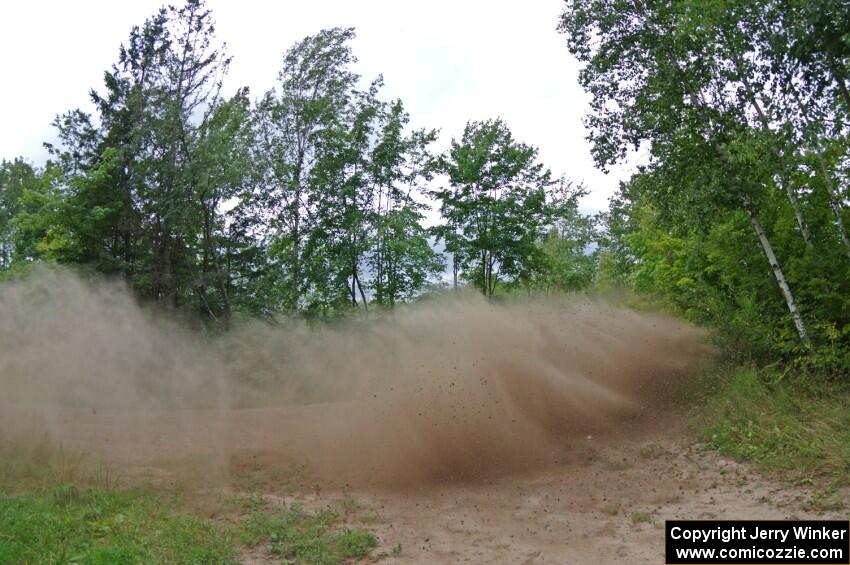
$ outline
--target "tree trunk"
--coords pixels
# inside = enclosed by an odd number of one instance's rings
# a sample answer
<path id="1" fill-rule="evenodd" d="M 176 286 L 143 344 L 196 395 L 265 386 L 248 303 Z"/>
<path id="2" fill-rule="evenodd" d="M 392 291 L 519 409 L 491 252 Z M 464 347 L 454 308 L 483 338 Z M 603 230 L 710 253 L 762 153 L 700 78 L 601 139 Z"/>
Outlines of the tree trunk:
<path id="1" fill-rule="evenodd" d="M 811 238 L 807 225 L 804 220 L 800 206 L 793 188 L 788 180 L 783 176 L 781 181 L 785 189 L 793 210 L 802 237 L 808 249 L 813 249 Z"/>
<path id="2" fill-rule="evenodd" d="M 353 275 L 362 300 L 363 301 L 364 309 L 368 311 L 368 304 L 363 287 L 359 280 L 358 274 L 355 268 Z"/>
<path id="3" fill-rule="evenodd" d="M 352 306 L 356 308 L 358 305 L 356 294 L 356 282 L 353 276 L 352 278 L 350 286 L 347 283 L 346 286 L 350 294 L 352 301 Z"/>
<path id="4" fill-rule="evenodd" d="M 823 151 L 815 133 L 811 133 L 813 138 L 812 143 L 813 147 L 809 148 L 814 151 L 827 193 L 829 205 L 836 219 L 836 224 L 847 254 L 850 259 L 850 237 L 849 237 L 841 215 L 841 207 L 835 196 L 833 181 L 823 156 Z M 813 124 L 804 105 L 795 91 L 793 91 L 793 95 L 803 117 L 804 123 L 811 129 Z"/>
<path id="5" fill-rule="evenodd" d="M 302 156 L 299 156 L 299 160 L 297 164 L 292 209 L 291 213 L 292 231 L 292 236 L 293 240 L 291 257 L 292 267 L 292 297 L 290 306 L 293 311 L 298 311 L 301 295 L 301 289 L 305 286 L 302 284 L 301 245 L 301 211 L 300 207 L 301 193 Z"/>
<path id="6" fill-rule="evenodd" d="M 486 252 L 482 252 L 481 255 L 482 284 L 482 291 L 485 296 L 488 296 L 488 284 L 487 271 Z"/>
<path id="7" fill-rule="evenodd" d="M 492 299 L 494 293 L 497 281 L 497 277 L 494 275 L 493 271 L 495 260 L 491 252 L 488 261 L 488 287 L 489 295 Z"/>
<path id="8" fill-rule="evenodd" d="M 293 294 L 291 306 L 293 310 L 297 310 L 300 301 L 302 285 L 301 276 L 301 244 L 300 221 L 300 209 L 294 212 L 292 235 L 293 239 L 291 259 L 292 265 L 292 290 Z M 300 191 L 296 191 L 296 201 L 295 206 L 297 209 L 300 196 Z"/>
<path id="9" fill-rule="evenodd" d="M 452 257 L 453 279 L 453 288 L 456 289 L 458 285 L 458 270 L 457 257 L 457 253 L 452 253 Z"/>
<path id="10" fill-rule="evenodd" d="M 783 171 L 780 176 L 780 180 L 791 204 L 799 228 L 807 248 L 813 249 L 813 245 L 811 240 L 809 231 L 804 219 L 796 194 L 788 179 L 787 172 L 788 167 L 784 163 L 783 154 L 776 146 L 772 146 L 772 152 L 779 158 L 783 160 Z M 768 118 L 755 96 L 755 94 L 746 77 L 742 75 L 742 79 L 751 105 L 756 112 L 760 123 L 765 131 L 771 131 Z"/>
<path id="11" fill-rule="evenodd" d="M 836 219 L 836 224 L 838 228 L 840 236 L 845 248 L 848 258 L 850 258 L 850 239 L 841 215 L 841 207 L 835 196 L 832 180 L 827 168 L 826 163 L 820 150 L 816 147 L 815 151 L 824 180 L 824 182 L 827 192 L 829 204 Z"/>
<path id="12" fill-rule="evenodd" d="M 791 290 L 784 276 L 784 274 L 777 260 L 763 227 L 758 220 L 754 212 L 751 201 L 746 197 L 743 202 L 743 206 L 748 215 L 754 230 L 758 238 L 782 293 L 801 341 L 804 345 L 808 345 L 809 340 L 805 325 L 797 306 Z"/>

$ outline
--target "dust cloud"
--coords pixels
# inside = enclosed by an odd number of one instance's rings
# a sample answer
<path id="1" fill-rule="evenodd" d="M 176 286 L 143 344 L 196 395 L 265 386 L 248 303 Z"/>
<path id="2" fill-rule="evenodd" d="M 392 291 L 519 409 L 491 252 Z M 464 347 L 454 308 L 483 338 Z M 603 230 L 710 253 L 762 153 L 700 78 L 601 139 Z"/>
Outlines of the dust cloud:
<path id="1" fill-rule="evenodd" d="M 562 458 L 565 442 L 633 424 L 655 406 L 655 398 L 668 381 L 685 374 L 705 352 L 701 332 L 667 317 L 621 309 L 592 300 L 540 299 L 497 306 L 471 294 L 446 295 L 370 317 L 329 325 L 242 323 L 225 336 L 205 337 L 160 314 L 139 306 L 121 283 L 85 280 L 62 270 L 40 269 L 30 278 L 0 285 L 0 437 L 49 438 L 53 443 L 132 467 L 149 467 L 170 459 L 199 461 L 198 477 L 212 476 L 222 469 L 307 463 L 322 477 L 336 482 L 407 486 L 454 480 L 476 480 L 494 474 L 539 468 Z"/>

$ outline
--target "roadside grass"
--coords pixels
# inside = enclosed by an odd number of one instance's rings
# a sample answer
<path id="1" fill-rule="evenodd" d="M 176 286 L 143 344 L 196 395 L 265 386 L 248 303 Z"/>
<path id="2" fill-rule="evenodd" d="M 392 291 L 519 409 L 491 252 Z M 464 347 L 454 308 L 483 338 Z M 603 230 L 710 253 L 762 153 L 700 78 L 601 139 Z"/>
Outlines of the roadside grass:
<path id="1" fill-rule="evenodd" d="M 255 547 L 261 544 L 268 544 L 268 553 L 287 560 L 318 565 L 333 565 L 366 558 L 379 542 L 371 532 L 340 526 L 340 514 L 331 508 L 325 508 L 313 513 L 306 512 L 300 504 L 292 504 L 281 508 L 275 509 L 257 508 L 239 525 L 241 543 L 248 547 Z"/>
<path id="2" fill-rule="evenodd" d="M 812 484 L 820 494 L 814 502 L 817 507 L 829 506 L 829 493 L 850 483 L 850 383 L 818 377 L 813 375 L 779 374 L 750 367 L 726 367 L 715 371 L 702 394 L 703 398 L 695 412 L 697 431 L 708 446 L 727 456 L 750 462 L 762 473 L 803 484 Z"/>
<path id="3" fill-rule="evenodd" d="M 0 563 L 74 563 L 94 565 L 120 563 L 232 564 L 244 549 L 261 552 L 284 562 L 323 565 L 351 562 L 369 557 L 379 540 L 367 531 L 349 528 L 345 522 L 360 509 L 357 501 L 347 494 L 338 502 L 339 512 L 331 507 L 311 514 L 297 504 L 274 507 L 253 491 L 240 489 L 222 491 L 197 485 L 188 491 L 183 484 L 153 484 L 125 479 L 113 468 L 38 442 L 16 443 L 0 440 Z M 286 482 L 288 492 L 301 475 Z"/>
<path id="4" fill-rule="evenodd" d="M 92 564 L 135 563 L 198 563 L 221 564 L 234 563 L 234 551 L 229 535 L 219 530 L 211 523 L 184 512 L 148 489 L 111 490 L 92 488 L 79 488 L 73 485 L 57 484 L 51 489 L 13 496 L 0 495 L 0 563 L 81 563 Z"/>

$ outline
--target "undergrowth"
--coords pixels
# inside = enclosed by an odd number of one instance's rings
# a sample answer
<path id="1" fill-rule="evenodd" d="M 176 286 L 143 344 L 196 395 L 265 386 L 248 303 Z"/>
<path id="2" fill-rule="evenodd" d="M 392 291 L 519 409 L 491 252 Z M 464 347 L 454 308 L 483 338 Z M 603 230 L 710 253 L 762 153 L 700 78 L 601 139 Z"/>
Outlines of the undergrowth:
<path id="1" fill-rule="evenodd" d="M 14 443 L 0 439 L 0 562 L 17 564 L 70 563 L 93 565 L 125 563 L 231 564 L 243 548 L 258 552 L 285 563 L 320 565 L 347 563 L 368 557 L 379 541 L 371 532 L 348 528 L 345 518 L 358 509 L 357 502 L 348 495 L 339 502 L 340 513 L 330 507 L 311 514 L 295 503 L 284 507 L 271 507 L 258 495 L 185 492 L 175 486 L 140 484 L 125 480 L 113 468 L 94 463 L 81 455 L 67 452 L 44 443 Z"/>
<path id="2" fill-rule="evenodd" d="M 234 550 L 229 535 L 208 522 L 176 508 L 170 503 L 147 489 L 115 490 L 111 489 L 79 488 L 73 485 L 57 484 L 52 488 L 26 494 L 0 495 L 0 563 L 83 563 L 87 564 L 142 563 L 194 563 L 217 564 L 234 563 Z"/>
<path id="3" fill-rule="evenodd" d="M 707 445 L 725 455 L 750 462 L 764 474 L 803 483 L 810 483 L 819 488 L 834 488 L 850 485 L 850 383 L 839 379 L 822 377 L 816 374 L 738 366 L 722 368 L 711 378 L 703 394 L 704 398 L 696 413 L 697 430 Z"/>
<path id="4" fill-rule="evenodd" d="M 268 552 L 273 555 L 300 563 L 307 563 L 317 565 L 332 565 L 366 557 L 379 541 L 370 532 L 339 526 L 340 516 L 334 509 L 326 508 L 314 513 L 308 513 L 297 503 L 280 509 L 254 511 L 241 525 L 241 540 L 247 546 L 256 546 L 262 543 L 268 543 Z"/>

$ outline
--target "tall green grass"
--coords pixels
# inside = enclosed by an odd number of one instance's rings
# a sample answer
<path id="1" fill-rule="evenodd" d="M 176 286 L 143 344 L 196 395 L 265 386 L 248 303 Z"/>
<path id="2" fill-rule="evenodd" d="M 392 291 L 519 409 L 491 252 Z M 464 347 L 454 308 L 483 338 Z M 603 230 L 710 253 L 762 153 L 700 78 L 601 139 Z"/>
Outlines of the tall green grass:
<path id="1" fill-rule="evenodd" d="M 797 481 L 812 481 L 843 486 L 850 484 L 850 383 L 815 375 L 742 367 L 721 369 L 704 394 L 704 403 L 697 411 L 698 429 L 706 443 L 726 455 L 753 463 L 763 473 Z"/>
<path id="2" fill-rule="evenodd" d="M 260 495 L 263 485 L 254 494 L 240 489 L 203 497 L 196 491 L 186 492 L 161 484 L 157 486 L 124 480 L 116 469 L 44 443 L 12 442 L 0 440 L 0 564 L 60 564 L 110 565 L 119 563 L 162 564 L 235 564 L 238 552 L 245 548 L 274 560 L 315 565 L 330 565 L 367 557 L 377 544 L 377 538 L 367 531 L 348 528 L 338 512 L 329 508 L 313 514 L 294 504 L 282 508 L 269 506 Z M 342 509 L 348 508 L 354 502 L 343 500 Z M 238 481 L 242 488 L 251 488 L 245 481 Z"/>

